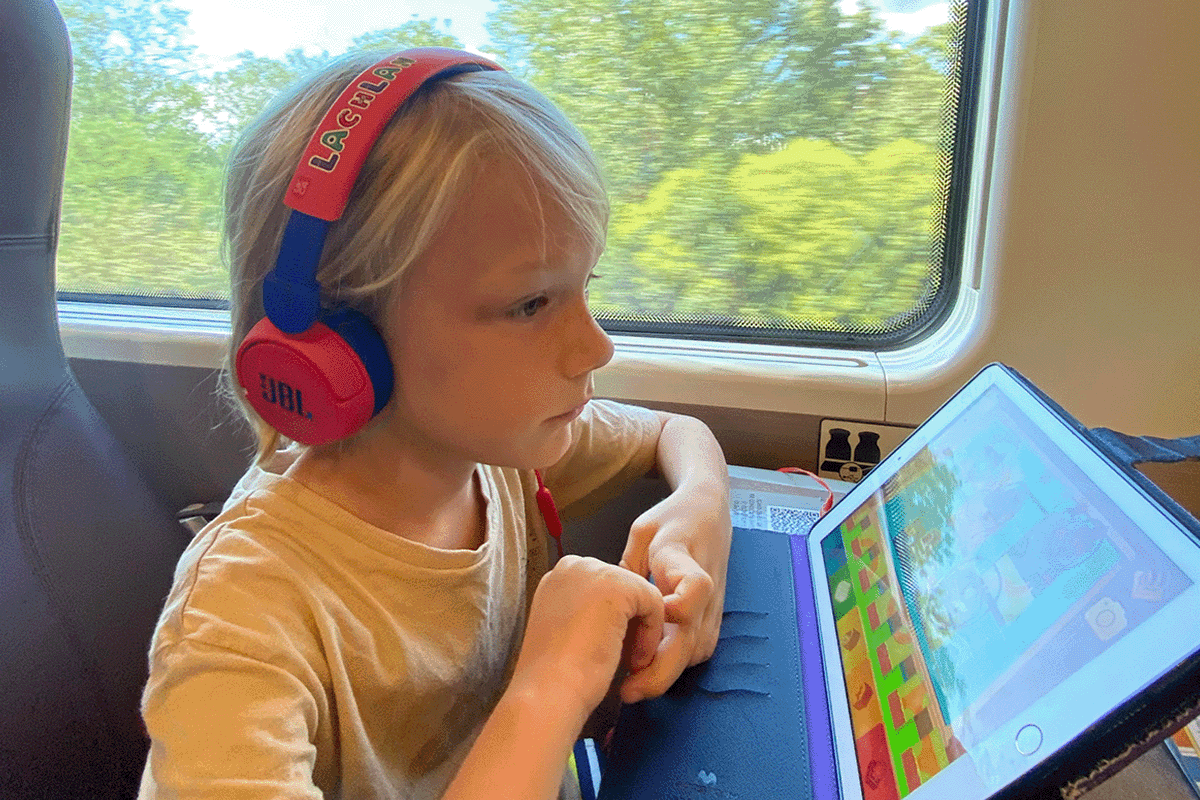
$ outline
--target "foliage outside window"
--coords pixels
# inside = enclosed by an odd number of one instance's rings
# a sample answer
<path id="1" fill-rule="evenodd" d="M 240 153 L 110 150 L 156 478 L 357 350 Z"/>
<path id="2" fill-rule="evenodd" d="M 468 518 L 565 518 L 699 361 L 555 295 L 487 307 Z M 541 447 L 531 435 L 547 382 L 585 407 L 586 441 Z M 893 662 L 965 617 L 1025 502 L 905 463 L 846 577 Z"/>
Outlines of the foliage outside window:
<path id="1" fill-rule="evenodd" d="M 951 181 L 967 103 L 959 103 L 968 11 L 967 0 L 950 3 L 941 22 L 916 35 L 888 28 L 883 11 L 849 0 L 497 0 L 488 20 L 488 54 L 545 92 L 582 128 L 599 154 L 609 180 L 614 210 L 608 243 L 592 293 L 596 313 L 610 328 L 716 334 L 765 331 L 800 341 L 890 335 L 928 317 L 955 277 L 957 253 L 947 247 L 947 211 L 965 187 Z M 168 0 L 60 0 L 75 50 L 75 85 L 58 273 L 59 291 L 209 301 L 228 298 L 228 275 L 220 259 L 220 186 L 224 158 L 239 129 L 275 92 L 334 54 L 294 50 L 279 59 L 243 52 L 230 63 L 207 59 L 188 43 L 188 13 Z M 364 32 L 351 47 L 462 46 L 446 20 L 414 18 L 400 27 Z"/>

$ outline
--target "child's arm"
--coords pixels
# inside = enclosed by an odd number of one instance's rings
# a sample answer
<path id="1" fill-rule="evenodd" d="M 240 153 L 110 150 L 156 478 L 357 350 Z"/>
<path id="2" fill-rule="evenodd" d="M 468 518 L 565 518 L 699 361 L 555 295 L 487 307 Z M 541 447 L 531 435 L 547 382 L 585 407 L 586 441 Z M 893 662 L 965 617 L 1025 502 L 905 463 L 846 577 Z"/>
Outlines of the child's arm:
<path id="1" fill-rule="evenodd" d="M 702 662 L 713 654 L 719 632 L 725 592 L 725 580 L 731 537 L 728 472 L 723 452 L 709 429 L 700 421 L 689 417 L 659 412 L 663 425 L 657 448 L 657 466 L 672 490 L 670 495 L 634 521 L 620 564 L 640 575 L 649 575 L 664 597 L 666 620 L 665 635 L 650 666 L 627 679 L 620 692 L 625 703 L 665 693 L 686 667 Z"/>
<path id="2" fill-rule="evenodd" d="M 543 577 L 534 595 L 529 621 L 512 679 L 446 793 L 443 800 L 467 800 L 471 798 L 511 798 L 515 800 L 548 800 L 556 795 L 563 778 L 570 751 L 590 713 L 604 697 L 621 660 L 623 644 L 629 637 L 629 668 L 635 672 L 649 664 L 662 637 L 664 619 L 663 598 L 647 580 L 628 571 L 597 560 L 568 555 Z"/>

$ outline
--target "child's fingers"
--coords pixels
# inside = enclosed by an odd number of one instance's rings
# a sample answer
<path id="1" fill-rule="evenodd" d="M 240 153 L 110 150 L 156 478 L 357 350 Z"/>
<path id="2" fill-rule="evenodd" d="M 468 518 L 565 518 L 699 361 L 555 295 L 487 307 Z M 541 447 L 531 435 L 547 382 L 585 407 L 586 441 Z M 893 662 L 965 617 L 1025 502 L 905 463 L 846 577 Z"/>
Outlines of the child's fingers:
<path id="1" fill-rule="evenodd" d="M 667 621 L 686 624 L 699 621 L 712 601 L 714 590 L 714 583 L 711 577 L 697 567 L 680 578 L 668 595 L 664 597 L 665 614 Z"/>
<path id="2" fill-rule="evenodd" d="M 671 686 L 688 665 L 688 654 L 690 650 L 690 637 L 688 627 L 667 623 L 664 627 L 664 634 L 648 666 L 630 675 L 621 683 L 620 694 L 623 702 L 630 703 L 661 695 Z"/>
<path id="3" fill-rule="evenodd" d="M 662 596 L 648 579 L 638 575 L 623 567 L 618 567 L 610 577 L 618 585 L 614 588 L 633 602 L 625 610 L 625 633 L 622 645 L 622 662 L 632 671 L 638 671 L 651 664 L 663 635 L 665 612 Z M 614 569 L 607 564 L 605 569 Z"/>
<path id="4" fill-rule="evenodd" d="M 665 619 L 665 610 L 662 597 L 646 579 L 624 570 L 620 579 L 628 586 L 635 604 L 630 619 L 631 629 L 628 634 L 631 669 L 636 671 L 644 668 L 651 663 L 662 639 Z"/>
<path id="5" fill-rule="evenodd" d="M 545 686 L 547 675 L 570 675 L 574 677 L 562 688 L 590 710 L 601 700 L 621 662 L 623 648 L 636 669 L 651 663 L 663 634 L 665 613 L 662 596 L 646 578 L 596 559 L 566 555 L 542 579 L 536 591 L 514 675 L 527 685 Z"/>
<path id="6" fill-rule="evenodd" d="M 650 543 L 658 529 L 654 526 L 642 524 L 636 521 L 631 528 L 619 565 L 624 568 L 640 576 L 645 577 L 649 576 L 648 552 Z"/>
<path id="7" fill-rule="evenodd" d="M 716 585 L 711 575 L 704 569 L 684 550 L 674 547 L 665 547 L 656 554 L 652 572 L 654 582 L 664 594 L 668 621 L 687 624 L 702 621 L 716 596 Z"/>
<path id="8" fill-rule="evenodd" d="M 716 590 L 713 579 L 706 572 L 700 571 L 680 579 L 672 593 L 664 597 L 664 608 L 667 621 L 687 627 L 693 634 L 687 665 L 697 664 L 711 657 L 716 647 L 719 631 L 719 623 L 723 599 Z"/>

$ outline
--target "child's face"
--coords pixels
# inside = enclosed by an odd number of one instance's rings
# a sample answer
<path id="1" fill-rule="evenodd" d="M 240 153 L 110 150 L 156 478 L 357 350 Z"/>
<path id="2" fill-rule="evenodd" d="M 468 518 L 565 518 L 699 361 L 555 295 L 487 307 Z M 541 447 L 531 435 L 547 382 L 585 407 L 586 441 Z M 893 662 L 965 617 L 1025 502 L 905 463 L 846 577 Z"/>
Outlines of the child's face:
<path id="1" fill-rule="evenodd" d="M 467 193 L 422 259 L 410 266 L 399 301 L 382 330 L 396 368 L 396 392 L 389 406 L 388 427 L 424 458 L 539 469 L 557 461 L 569 446 L 568 425 L 592 395 L 591 373 L 612 358 L 613 343 L 592 317 L 587 304 L 587 288 L 598 253 L 583 244 L 554 208 L 545 208 L 545 235 L 524 174 L 503 163 L 488 167 Z"/>

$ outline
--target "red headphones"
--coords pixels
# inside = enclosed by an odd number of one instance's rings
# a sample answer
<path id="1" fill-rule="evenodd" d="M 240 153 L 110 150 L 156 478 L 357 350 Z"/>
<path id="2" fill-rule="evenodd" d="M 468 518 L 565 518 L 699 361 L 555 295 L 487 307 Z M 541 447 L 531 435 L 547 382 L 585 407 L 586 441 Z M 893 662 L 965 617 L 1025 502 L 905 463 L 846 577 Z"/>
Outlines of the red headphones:
<path id="1" fill-rule="evenodd" d="M 310 140 L 285 194 L 284 203 L 292 209 L 275 266 L 263 282 L 263 304 L 267 315 L 253 327 L 237 349 L 235 372 L 251 406 L 268 424 L 288 438 L 307 445 L 325 444 L 354 434 L 387 404 L 394 386 L 392 365 L 381 335 L 362 313 L 347 307 L 321 307 L 321 288 L 315 277 L 330 222 L 340 218 L 372 146 L 401 105 L 423 85 L 465 72 L 502 69 L 491 61 L 471 53 L 443 48 L 407 49 L 372 66 L 355 78 L 333 103 Z"/>

